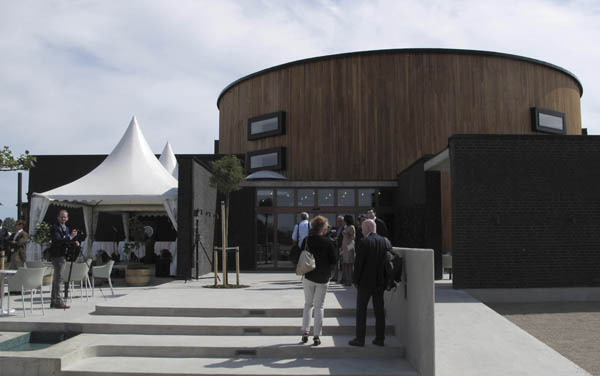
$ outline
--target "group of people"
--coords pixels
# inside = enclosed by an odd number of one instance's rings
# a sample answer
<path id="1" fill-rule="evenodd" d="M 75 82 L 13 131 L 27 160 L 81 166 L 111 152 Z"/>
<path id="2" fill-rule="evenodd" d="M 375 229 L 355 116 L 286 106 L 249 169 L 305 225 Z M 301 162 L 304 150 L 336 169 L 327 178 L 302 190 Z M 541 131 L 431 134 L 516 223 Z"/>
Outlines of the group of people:
<path id="1" fill-rule="evenodd" d="M 316 268 L 304 275 L 302 281 L 305 299 L 302 323 L 302 343 L 308 342 L 311 317 L 314 317 L 313 336 L 313 343 L 315 347 L 321 344 L 320 337 L 322 333 L 324 302 L 329 282 L 335 279 L 338 268 L 338 261 L 341 261 L 341 281 L 345 284 L 351 283 L 357 291 L 356 312 L 356 337 L 348 343 L 353 346 L 365 346 L 367 308 L 368 302 L 372 298 L 376 321 L 376 335 L 372 343 L 378 346 L 384 346 L 385 332 L 385 320 L 383 294 L 385 286 L 384 275 L 384 260 L 386 251 L 391 250 L 391 243 L 387 238 L 388 232 L 384 222 L 375 217 L 375 211 L 371 209 L 367 214 L 367 218 L 359 218 L 360 227 L 358 231 L 354 227 L 352 215 L 337 218 L 337 229 L 333 232 L 324 216 L 316 216 L 309 222 L 307 213 L 301 213 L 301 221 L 294 229 L 293 238 L 302 250 L 306 249 L 314 256 Z"/>

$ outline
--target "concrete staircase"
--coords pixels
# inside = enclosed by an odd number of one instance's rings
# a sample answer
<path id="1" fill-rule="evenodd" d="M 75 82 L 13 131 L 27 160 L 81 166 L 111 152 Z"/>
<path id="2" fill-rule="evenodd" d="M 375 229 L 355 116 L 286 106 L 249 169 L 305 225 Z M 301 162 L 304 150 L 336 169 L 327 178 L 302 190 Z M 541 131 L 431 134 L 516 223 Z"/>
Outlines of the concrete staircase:
<path id="1" fill-rule="evenodd" d="M 358 348 L 347 345 L 354 333 L 354 310 L 343 308 L 326 309 L 321 346 L 312 346 L 312 336 L 307 345 L 300 342 L 301 309 L 274 308 L 256 309 L 230 308 L 176 308 L 105 306 L 99 305 L 96 310 L 94 323 L 76 323 L 83 334 L 69 340 L 86 344 L 62 359 L 61 374 L 70 376 L 97 375 L 110 376 L 131 375 L 356 375 L 384 375 L 413 376 L 418 374 L 405 358 L 405 348 L 393 334 L 393 327 L 387 327 L 386 347 L 371 346 L 370 340 L 374 332 L 374 318 L 369 316 L 367 332 L 369 336 L 366 347 Z"/>

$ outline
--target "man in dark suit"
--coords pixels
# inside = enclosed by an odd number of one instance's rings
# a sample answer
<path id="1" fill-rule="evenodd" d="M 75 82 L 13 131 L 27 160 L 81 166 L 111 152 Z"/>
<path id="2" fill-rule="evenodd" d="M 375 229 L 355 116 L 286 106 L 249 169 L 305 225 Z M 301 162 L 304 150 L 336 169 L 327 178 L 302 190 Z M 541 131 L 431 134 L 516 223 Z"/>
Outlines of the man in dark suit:
<path id="1" fill-rule="evenodd" d="M 388 240 L 377 234 L 375 221 L 366 218 L 362 225 L 362 229 L 364 236 L 356 245 L 356 255 L 354 267 L 353 284 L 357 290 L 356 319 L 356 337 L 348 343 L 353 346 L 364 346 L 366 331 L 367 305 L 372 296 L 373 304 L 376 320 L 376 336 L 372 343 L 378 346 L 384 346 L 385 330 L 385 322 L 384 303 L 383 296 L 385 287 L 384 270 L 384 259 L 386 251 L 390 249 L 391 245 Z"/>
<path id="2" fill-rule="evenodd" d="M 21 220 L 17 220 L 16 224 L 15 222 L 16 231 L 10 235 L 8 242 L 7 247 L 10 251 L 10 256 L 9 269 L 17 270 L 18 268 L 23 267 L 26 260 L 26 247 L 29 237 L 29 235 L 23 229 L 25 223 Z"/>
<path id="3" fill-rule="evenodd" d="M 62 283 L 62 274 L 66 264 L 66 253 L 70 246 L 79 246 L 78 242 L 73 240 L 77 235 L 77 230 L 70 231 L 66 224 L 68 220 L 68 212 L 65 210 L 61 210 L 58 215 L 57 219 L 57 223 L 52 226 L 51 233 L 51 239 L 52 243 L 50 253 L 51 260 L 54 268 L 54 272 L 52 284 L 51 301 L 50 307 L 63 309 L 70 308 L 60 297 L 60 287 Z"/>
<path id="4" fill-rule="evenodd" d="M 376 225 L 377 230 L 377 234 L 378 234 L 383 237 L 389 238 L 389 233 L 386 225 L 385 222 L 380 219 L 376 217 L 376 214 L 374 209 L 369 209 L 367 213 L 368 218 L 374 221 Z"/>

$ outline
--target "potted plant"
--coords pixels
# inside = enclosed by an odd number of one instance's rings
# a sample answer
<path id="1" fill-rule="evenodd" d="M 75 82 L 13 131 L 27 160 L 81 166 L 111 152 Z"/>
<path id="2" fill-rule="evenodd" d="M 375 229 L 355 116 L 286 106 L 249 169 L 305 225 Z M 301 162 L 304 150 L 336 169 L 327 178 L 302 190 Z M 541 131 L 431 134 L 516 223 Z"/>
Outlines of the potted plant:
<path id="1" fill-rule="evenodd" d="M 153 265 L 147 265 L 136 263 L 132 263 L 127 265 L 126 274 L 126 281 L 129 286 L 145 286 L 149 284 L 152 278 L 153 272 Z M 145 237 L 144 227 L 141 221 L 137 217 L 133 216 L 129 218 L 129 242 L 125 243 L 124 251 L 128 260 L 133 252 L 134 255 L 136 250 L 140 248 L 140 244 L 144 241 Z"/>
<path id="2" fill-rule="evenodd" d="M 51 242 L 51 225 L 43 221 L 38 223 L 31 237 L 31 241 L 39 244 L 41 248 L 41 259 L 46 259 L 47 261 L 49 255 L 46 254 Z"/>

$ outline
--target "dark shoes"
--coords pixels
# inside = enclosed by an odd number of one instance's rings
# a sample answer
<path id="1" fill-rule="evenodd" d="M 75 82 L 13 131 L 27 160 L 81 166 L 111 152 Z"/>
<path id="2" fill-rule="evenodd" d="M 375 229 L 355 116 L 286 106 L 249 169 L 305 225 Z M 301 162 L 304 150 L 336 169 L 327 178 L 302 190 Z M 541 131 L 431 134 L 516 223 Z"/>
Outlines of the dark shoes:
<path id="1" fill-rule="evenodd" d="M 321 341 L 319 337 L 317 336 L 316 335 L 313 339 L 314 343 L 312 344 L 315 346 L 319 346 L 321 343 Z"/>
<path id="2" fill-rule="evenodd" d="M 364 341 L 360 341 L 359 339 L 355 338 L 349 341 L 349 345 L 354 346 L 363 347 L 364 345 Z"/>
<path id="3" fill-rule="evenodd" d="M 50 307 L 50 308 L 63 309 L 67 309 L 71 307 L 67 305 L 63 302 L 51 302 Z"/>
<path id="4" fill-rule="evenodd" d="M 384 345 L 384 341 L 383 339 L 379 339 L 375 338 L 372 342 L 372 344 L 376 345 L 377 346 L 383 347 Z"/>
<path id="5" fill-rule="evenodd" d="M 304 333 L 303 334 L 301 338 L 302 343 L 307 343 L 308 341 L 308 333 L 306 332 Z"/>

